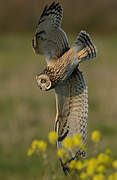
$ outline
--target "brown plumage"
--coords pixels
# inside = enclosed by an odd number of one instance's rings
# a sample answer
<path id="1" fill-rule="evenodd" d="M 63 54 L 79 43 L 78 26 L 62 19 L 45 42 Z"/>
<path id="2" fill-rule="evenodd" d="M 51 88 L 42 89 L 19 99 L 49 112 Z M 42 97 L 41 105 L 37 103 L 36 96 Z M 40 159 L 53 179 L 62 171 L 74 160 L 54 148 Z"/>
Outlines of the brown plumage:
<path id="1" fill-rule="evenodd" d="M 63 140 L 67 137 L 71 137 L 78 133 L 82 135 L 84 144 L 86 143 L 87 135 L 87 127 L 88 105 L 88 92 L 86 84 L 83 73 L 78 68 L 80 63 L 88 60 L 92 59 L 97 56 L 97 51 L 95 46 L 89 34 L 84 31 L 80 32 L 76 40 L 70 49 L 68 41 L 66 34 L 60 27 L 62 18 L 62 8 L 60 4 L 54 2 L 48 7 L 46 6 L 42 14 L 37 27 L 35 35 L 33 39 L 33 48 L 35 52 L 44 55 L 47 61 L 47 66 L 41 74 L 37 74 L 36 78 L 38 85 L 41 89 L 46 91 L 55 88 L 57 111 L 55 125 L 55 130 L 58 134 L 58 142 L 57 144 L 58 148 L 63 148 L 62 144 Z M 81 157 L 86 157 L 86 153 L 78 148 L 71 152 L 71 159 L 77 159 Z M 61 159 L 61 164 L 65 173 L 66 174 L 69 169 L 69 162 L 64 165 Z"/>

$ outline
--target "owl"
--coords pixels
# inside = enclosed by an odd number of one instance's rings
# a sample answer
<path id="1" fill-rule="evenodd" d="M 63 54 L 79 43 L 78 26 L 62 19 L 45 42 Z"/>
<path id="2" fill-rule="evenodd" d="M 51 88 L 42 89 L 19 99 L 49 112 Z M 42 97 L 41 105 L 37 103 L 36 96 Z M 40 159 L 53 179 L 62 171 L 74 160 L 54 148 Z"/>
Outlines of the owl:
<path id="1" fill-rule="evenodd" d="M 37 83 L 41 90 L 47 91 L 54 88 L 55 92 L 56 100 L 56 108 L 57 110 L 55 124 L 55 130 L 58 135 L 57 147 L 60 149 L 64 148 L 62 144 L 63 140 L 67 137 L 72 137 L 76 134 L 81 134 L 83 139 L 83 143 L 86 144 L 87 136 L 87 127 L 88 105 L 88 91 L 86 83 L 83 72 L 80 71 L 79 67 L 80 63 L 93 59 L 97 56 L 97 50 L 89 34 L 85 31 L 80 31 L 80 32 L 72 46 L 70 47 L 68 39 L 65 32 L 62 30 L 61 25 L 63 13 L 62 7 L 60 3 L 53 2 L 50 6 L 45 6 L 45 7 L 37 25 L 35 34 L 32 43 L 33 49 L 36 54 L 40 54 L 44 56 L 47 63 L 47 67 L 43 71 L 43 72 L 36 75 Z M 82 158 L 86 158 L 86 152 L 78 148 L 70 152 L 70 158 L 69 162 L 65 163 L 60 159 L 61 164 L 66 176 L 69 171 L 69 164 L 71 160 Z"/>

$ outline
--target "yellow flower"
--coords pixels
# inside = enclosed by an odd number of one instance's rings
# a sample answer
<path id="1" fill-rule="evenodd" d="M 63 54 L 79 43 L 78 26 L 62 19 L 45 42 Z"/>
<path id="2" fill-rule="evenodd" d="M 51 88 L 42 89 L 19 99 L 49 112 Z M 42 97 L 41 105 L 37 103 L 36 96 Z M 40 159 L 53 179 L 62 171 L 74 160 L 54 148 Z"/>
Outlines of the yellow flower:
<path id="1" fill-rule="evenodd" d="M 112 155 L 112 150 L 108 148 L 105 150 L 106 155 L 107 154 L 108 155 Z"/>
<path id="2" fill-rule="evenodd" d="M 63 158 L 65 156 L 66 152 L 64 149 L 58 149 L 57 153 L 58 157 Z"/>
<path id="3" fill-rule="evenodd" d="M 77 161 L 76 164 L 76 169 L 80 170 L 84 168 L 83 162 L 81 161 Z"/>
<path id="4" fill-rule="evenodd" d="M 44 141 L 40 140 L 39 142 L 38 140 L 38 148 L 39 152 L 44 153 L 46 152 L 47 147 L 47 143 Z"/>
<path id="5" fill-rule="evenodd" d="M 108 180 L 117 180 L 117 172 L 114 173 L 109 176 L 108 175 Z"/>
<path id="6" fill-rule="evenodd" d="M 113 175 L 109 175 L 108 178 L 108 180 L 114 180 Z"/>
<path id="7" fill-rule="evenodd" d="M 57 154 L 59 158 L 61 158 L 63 163 L 67 163 L 70 159 L 70 154 L 64 149 L 58 149 Z"/>
<path id="8" fill-rule="evenodd" d="M 32 149 L 34 149 L 35 150 L 38 146 L 38 142 L 40 141 L 36 140 L 33 140 L 32 143 Z"/>
<path id="9" fill-rule="evenodd" d="M 87 167 L 89 162 L 87 159 L 85 160 L 84 161 L 84 167 Z"/>
<path id="10" fill-rule="evenodd" d="M 86 172 L 82 172 L 80 175 L 80 179 L 86 179 L 88 176 Z"/>
<path id="11" fill-rule="evenodd" d="M 104 165 L 99 165 L 97 168 L 97 172 L 101 173 L 105 173 L 106 171 L 106 169 Z"/>
<path id="12" fill-rule="evenodd" d="M 76 147 L 81 147 L 83 145 L 82 136 L 79 134 L 75 134 L 77 135 L 74 135 L 72 139 L 73 143 L 73 146 Z"/>
<path id="13" fill-rule="evenodd" d="M 95 168 L 92 166 L 88 166 L 87 169 L 87 174 L 90 176 L 94 175 L 95 171 Z"/>
<path id="14" fill-rule="evenodd" d="M 53 131 L 49 133 L 48 137 L 49 141 L 51 144 L 55 144 L 57 142 L 58 136 L 56 132 L 54 131 Z"/>
<path id="15" fill-rule="evenodd" d="M 98 163 L 103 163 L 103 164 L 108 166 L 111 165 L 112 161 L 112 160 L 113 159 L 106 154 L 102 153 L 100 154 L 99 154 L 97 159 L 98 161 Z"/>
<path id="16" fill-rule="evenodd" d="M 101 135 L 99 131 L 93 131 L 91 137 L 92 141 L 95 143 L 99 143 L 101 138 Z"/>
<path id="17" fill-rule="evenodd" d="M 62 144 L 63 144 L 63 145 L 66 149 L 71 150 L 73 146 L 73 143 L 72 138 L 69 137 L 65 138 L 65 139 Z"/>
<path id="18" fill-rule="evenodd" d="M 69 166 L 71 169 L 75 169 L 76 167 L 76 161 L 74 160 L 72 160 L 69 165 Z"/>
<path id="19" fill-rule="evenodd" d="M 114 176 L 114 180 L 117 180 L 117 172 L 116 172 L 112 175 Z"/>
<path id="20" fill-rule="evenodd" d="M 117 160 L 115 160 L 112 164 L 114 168 L 116 168 L 117 170 Z"/>
<path id="21" fill-rule="evenodd" d="M 92 180 L 105 180 L 105 176 L 104 175 L 100 173 L 101 174 L 94 175 Z"/>
<path id="22" fill-rule="evenodd" d="M 30 148 L 27 153 L 28 156 L 32 156 L 34 153 L 34 149 Z"/>
<path id="23" fill-rule="evenodd" d="M 88 163 L 87 168 L 87 173 L 89 176 L 93 176 L 95 172 L 97 165 L 98 165 L 97 160 L 96 158 L 91 158 Z"/>

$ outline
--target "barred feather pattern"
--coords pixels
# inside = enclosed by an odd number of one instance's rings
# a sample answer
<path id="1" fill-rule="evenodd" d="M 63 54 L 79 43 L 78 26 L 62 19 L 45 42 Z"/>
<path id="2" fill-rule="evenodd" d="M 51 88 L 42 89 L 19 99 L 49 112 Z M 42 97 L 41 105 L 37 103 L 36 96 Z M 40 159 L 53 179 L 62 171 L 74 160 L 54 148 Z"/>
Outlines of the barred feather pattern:
<path id="1" fill-rule="evenodd" d="M 40 54 L 45 56 L 48 65 L 54 59 L 57 59 L 61 57 L 69 48 L 69 44 L 68 39 L 66 33 L 62 30 L 61 25 L 63 13 L 63 10 L 61 4 L 54 2 L 49 6 L 47 5 L 44 10 L 39 20 L 37 25 L 35 34 L 32 40 L 32 46 L 34 50 L 35 53 Z"/>
<path id="2" fill-rule="evenodd" d="M 56 28 L 61 26 L 61 23 L 63 14 L 63 10 L 60 4 L 55 2 L 55 0 L 48 8 L 48 5 L 46 5 L 41 16 L 39 20 L 38 25 L 44 22 L 44 23 L 48 23 L 48 20 L 51 27 L 52 26 Z"/>
<path id="3" fill-rule="evenodd" d="M 48 64 L 47 68 L 44 70 L 42 74 L 46 74 L 50 79 L 52 86 L 51 84 L 51 88 L 53 88 L 58 84 L 62 82 L 70 76 L 74 70 L 79 64 L 80 62 L 85 61 L 92 59 L 97 56 L 97 50 L 89 34 L 84 31 L 81 31 L 77 39 L 71 48 L 66 50 L 66 49 L 68 46 L 65 47 L 65 45 L 64 41 L 58 40 L 58 43 L 61 48 L 56 47 L 58 46 L 54 46 L 53 49 L 59 53 L 60 56 L 61 52 L 63 55 L 59 57 L 61 58 L 55 59 L 53 59 L 50 64 Z M 61 50 L 59 52 L 58 48 L 59 49 Z M 66 51 L 63 54 L 62 52 Z M 54 44 L 56 45 L 56 43 Z M 50 47 L 52 47 L 51 45 Z"/>
<path id="4" fill-rule="evenodd" d="M 76 134 L 79 133 L 82 135 L 83 139 L 83 143 L 86 144 L 87 138 L 87 127 L 88 107 L 88 88 L 87 88 L 83 73 L 77 68 L 76 68 L 70 77 L 63 83 L 55 88 L 56 99 L 56 103 L 57 111 L 55 125 L 55 130 L 58 134 L 58 141 L 57 145 L 59 149 L 63 148 L 62 144 L 63 140 L 67 137 L 72 137 Z M 71 160 L 75 159 L 86 158 L 86 156 L 87 156 L 85 151 L 78 148 L 75 149 L 70 152 L 71 159 L 70 157 L 69 161 L 64 164 L 60 158 L 60 160 L 63 170 L 66 175 L 69 171 L 69 164 Z"/>
<path id="5" fill-rule="evenodd" d="M 87 48 L 87 56 L 84 57 L 86 58 L 82 58 L 81 61 L 81 62 L 84 61 L 90 60 L 96 57 L 97 55 L 97 49 L 94 43 L 93 42 L 93 41 L 89 34 L 85 31 L 81 30 L 76 40 L 73 44 L 72 47 L 73 47 L 77 50 L 75 51 L 80 51 L 82 49 Z"/>
<path id="6" fill-rule="evenodd" d="M 56 87 L 55 90 L 57 101 L 57 113 L 55 129 L 58 133 L 59 137 L 59 141 L 61 145 L 61 141 L 66 137 L 71 137 L 77 133 L 81 133 L 83 137 L 83 141 L 85 145 L 86 141 L 87 135 L 87 121 L 86 121 L 88 114 L 88 92 L 86 84 L 83 73 L 77 68 L 76 68 L 72 74 L 67 81 L 66 81 L 62 84 Z"/>

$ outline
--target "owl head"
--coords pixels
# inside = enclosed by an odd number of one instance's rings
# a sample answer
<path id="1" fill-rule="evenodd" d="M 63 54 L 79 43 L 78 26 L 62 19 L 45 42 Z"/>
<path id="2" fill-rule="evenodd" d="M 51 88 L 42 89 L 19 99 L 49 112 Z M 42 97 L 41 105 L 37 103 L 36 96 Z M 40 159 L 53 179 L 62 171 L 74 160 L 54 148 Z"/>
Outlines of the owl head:
<path id="1" fill-rule="evenodd" d="M 44 91 L 46 91 L 50 89 L 51 87 L 51 82 L 49 78 L 46 74 L 44 74 L 38 75 L 37 73 L 36 77 L 37 83 L 40 89 Z"/>

